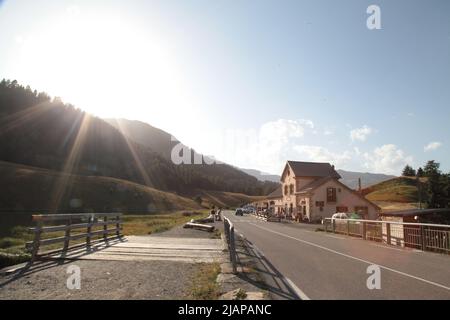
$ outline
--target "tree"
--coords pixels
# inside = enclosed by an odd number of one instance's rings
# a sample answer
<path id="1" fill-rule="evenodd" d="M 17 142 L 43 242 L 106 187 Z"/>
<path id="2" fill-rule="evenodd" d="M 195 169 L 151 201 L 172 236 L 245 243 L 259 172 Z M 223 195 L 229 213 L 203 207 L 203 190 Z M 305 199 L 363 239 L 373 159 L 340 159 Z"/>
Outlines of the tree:
<path id="1" fill-rule="evenodd" d="M 419 178 L 424 176 L 424 171 L 420 166 L 417 170 L 417 174 L 416 174 Z"/>
<path id="2" fill-rule="evenodd" d="M 410 166 L 408 165 L 407 164 L 403 170 L 402 174 L 403 176 L 412 177 L 416 176 L 416 171 Z"/>
<path id="3" fill-rule="evenodd" d="M 428 161 L 423 170 L 424 172 L 424 176 L 428 177 L 438 175 L 440 175 L 440 169 L 439 171 L 440 165 L 441 164 L 434 161 L 435 160 L 432 160 Z"/>

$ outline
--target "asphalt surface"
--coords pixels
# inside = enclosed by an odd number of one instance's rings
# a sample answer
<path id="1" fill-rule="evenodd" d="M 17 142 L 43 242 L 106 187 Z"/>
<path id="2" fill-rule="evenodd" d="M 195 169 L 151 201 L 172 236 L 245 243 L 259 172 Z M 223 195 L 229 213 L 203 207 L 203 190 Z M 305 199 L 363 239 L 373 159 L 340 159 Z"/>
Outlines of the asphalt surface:
<path id="1" fill-rule="evenodd" d="M 286 279 L 302 299 L 444 299 L 450 299 L 450 256 L 442 254 L 393 247 L 370 241 L 323 232 L 316 232 L 314 226 L 262 221 L 252 215 L 236 216 L 229 210 L 225 215 L 233 222 L 238 233 L 242 234 Z M 370 265 L 376 265 L 380 267 L 380 289 L 368 289 L 367 282 L 372 273 L 367 273 Z"/>

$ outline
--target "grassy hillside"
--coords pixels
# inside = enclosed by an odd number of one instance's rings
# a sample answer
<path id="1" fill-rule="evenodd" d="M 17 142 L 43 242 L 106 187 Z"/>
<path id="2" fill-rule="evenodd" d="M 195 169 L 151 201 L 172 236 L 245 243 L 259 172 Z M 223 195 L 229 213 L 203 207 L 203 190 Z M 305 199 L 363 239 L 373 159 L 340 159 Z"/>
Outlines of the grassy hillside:
<path id="1" fill-rule="evenodd" d="M 193 194 L 193 198 L 199 200 L 201 199 L 201 205 L 205 207 L 210 207 L 213 205 L 217 207 L 228 208 L 234 208 L 254 201 L 265 197 L 257 196 L 250 196 L 240 193 L 223 192 L 213 191 L 208 191 L 198 190 Z"/>
<path id="2" fill-rule="evenodd" d="M 59 207 L 61 212 L 117 211 L 130 212 L 165 211 L 191 209 L 198 209 L 200 206 L 192 200 L 172 193 L 160 191 L 156 189 L 125 180 L 109 177 L 93 176 L 65 175 L 55 171 L 17 164 L 0 161 L 0 173 L 2 189 L 0 196 L 0 211 L 40 211 L 45 212 L 49 209 L 51 200 L 59 181 L 63 178 L 69 186 L 62 196 Z"/>
<path id="3" fill-rule="evenodd" d="M 367 199 L 377 202 L 379 201 L 386 202 L 413 203 L 419 201 L 418 186 L 416 178 L 410 177 L 397 177 L 371 186 L 362 190 Z M 426 188 L 426 180 L 422 178 L 420 181 L 422 201 L 425 201 L 427 196 L 425 192 Z"/>

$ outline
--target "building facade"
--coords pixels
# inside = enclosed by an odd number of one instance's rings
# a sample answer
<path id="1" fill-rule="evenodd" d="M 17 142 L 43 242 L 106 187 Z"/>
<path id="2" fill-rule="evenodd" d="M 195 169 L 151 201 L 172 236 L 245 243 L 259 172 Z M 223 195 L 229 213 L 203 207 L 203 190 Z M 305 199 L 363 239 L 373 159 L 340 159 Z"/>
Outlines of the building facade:
<path id="1" fill-rule="evenodd" d="M 334 167 L 328 163 L 315 163 L 309 162 L 287 161 L 281 177 L 281 184 L 282 196 L 281 200 L 282 208 L 282 212 L 296 220 L 319 221 L 323 218 L 330 217 L 337 212 L 354 212 L 359 214 L 365 219 L 377 219 L 380 208 L 359 193 L 343 184 L 339 181 L 340 175 L 336 172 Z"/>

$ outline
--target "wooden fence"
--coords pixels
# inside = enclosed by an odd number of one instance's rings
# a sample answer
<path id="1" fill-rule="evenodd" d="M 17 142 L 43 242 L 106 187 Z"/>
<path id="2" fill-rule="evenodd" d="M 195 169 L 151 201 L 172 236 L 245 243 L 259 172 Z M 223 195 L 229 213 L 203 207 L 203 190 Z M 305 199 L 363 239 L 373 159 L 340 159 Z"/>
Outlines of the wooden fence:
<path id="1" fill-rule="evenodd" d="M 59 214 L 33 215 L 32 220 L 36 223 L 35 227 L 29 228 L 29 231 L 34 232 L 34 240 L 26 243 L 26 248 L 31 254 L 31 259 L 30 264 L 45 255 L 60 253 L 64 256 L 68 250 L 77 247 L 85 246 L 89 249 L 93 242 L 106 241 L 121 237 L 122 223 L 122 213 L 86 213 L 84 214 Z M 40 247 L 58 244 L 62 243 L 62 248 L 53 249 L 40 254 Z M 54 237 L 45 237 L 50 233 L 56 232 L 64 232 L 64 236 Z M 70 241 L 77 241 L 76 245 L 70 246 Z M 85 239 L 80 243 L 79 239 Z M 107 228 L 112 225 L 114 228 Z"/>

